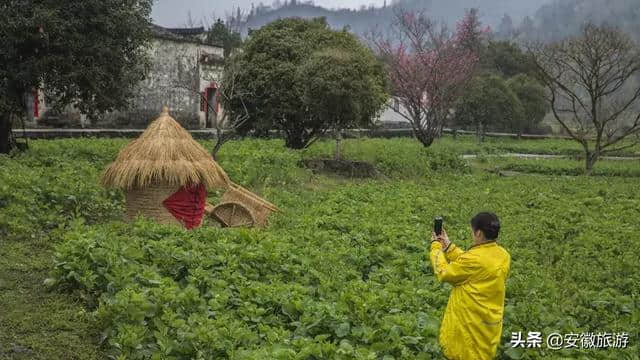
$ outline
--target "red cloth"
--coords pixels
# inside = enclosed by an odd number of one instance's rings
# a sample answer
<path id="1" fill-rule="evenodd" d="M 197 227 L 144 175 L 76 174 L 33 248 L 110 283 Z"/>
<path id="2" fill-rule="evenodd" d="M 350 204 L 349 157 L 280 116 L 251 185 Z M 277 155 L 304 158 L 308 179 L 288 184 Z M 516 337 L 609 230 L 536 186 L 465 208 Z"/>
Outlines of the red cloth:
<path id="1" fill-rule="evenodd" d="M 163 205 L 172 213 L 174 217 L 181 221 L 187 229 L 191 229 L 200 225 L 204 212 L 207 191 L 203 184 L 192 186 L 190 187 L 184 186 L 170 197 L 163 201 Z"/>

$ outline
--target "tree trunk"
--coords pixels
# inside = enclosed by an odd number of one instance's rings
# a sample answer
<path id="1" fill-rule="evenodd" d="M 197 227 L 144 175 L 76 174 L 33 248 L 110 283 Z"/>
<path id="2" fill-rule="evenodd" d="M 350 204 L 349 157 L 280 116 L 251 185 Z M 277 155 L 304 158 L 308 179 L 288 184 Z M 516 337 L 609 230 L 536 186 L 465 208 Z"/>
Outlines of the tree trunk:
<path id="1" fill-rule="evenodd" d="M 424 147 L 428 147 L 432 145 L 434 138 L 427 133 L 425 131 L 418 128 L 419 129 L 414 129 L 414 136 L 422 143 Z"/>
<path id="2" fill-rule="evenodd" d="M 429 147 L 433 144 L 434 140 L 434 138 L 430 136 L 426 135 L 423 135 L 419 137 L 419 139 L 423 145 L 425 147 Z"/>
<path id="3" fill-rule="evenodd" d="M 589 177 L 592 173 L 593 168 L 599 157 L 597 152 L 588 152 L 586 153 L 585 162 L 585 174 Z"/>
<path id="4" fill-rule="evenodd" d="M 307 143 L 304 138 L 305 137 L 301 134 L 295 134 L 287 133 L 287 137 L 285 141 L 285 146 L 288 148 L 297 150 L 304 149 Z"/>
<path id="5" fill-rule="evenodd" d="M 11 118 L 11 114 L 5 113 L 0 115 L 0 154 L 8 154 L 12 150 L 15 145 L 12 140 L 11 132 L 12 126 Z"/>
<path id="6" fill-rule="evenodd" d="M 341 158 L 341 138 L 342 140 L 341 132 L 338 130 L 336 130 L 335 132 L 336 148 L 335 146 L 334 156 L 334 160 L 340 160 Z"/>
<path id="7" fill-rule="evenodd" d="M 256 138 L 265 139 L 269 138 L 269 129 L 257 129 L 255 130 L 254 131 L 254 135 Z"/>
<path id="8" fill-rule="evenodd" d="M 215 162 L 216 160 L 217 162 L 217 154 L 224 142 L 224 140 L 222 137 L 218 137 L 218 138 L 214 147 L 212 151 L 212 156 Z"/>
<path id="9" fill-rule="evenodd" d="M 483 143 L 485 139 L 485 132 L 486 130 L 484 126 L 485 125 L 479 124 L 476 131 L 477 139 L 479 143 Z"/>

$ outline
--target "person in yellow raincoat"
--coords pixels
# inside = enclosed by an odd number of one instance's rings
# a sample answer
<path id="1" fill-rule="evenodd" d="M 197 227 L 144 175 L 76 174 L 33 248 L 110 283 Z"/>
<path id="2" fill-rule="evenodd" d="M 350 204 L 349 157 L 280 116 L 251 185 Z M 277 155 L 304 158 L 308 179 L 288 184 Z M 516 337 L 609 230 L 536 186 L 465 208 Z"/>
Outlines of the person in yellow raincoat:
<path id="1" fill-rule="evenodd" d="M 439 281 L 450 283 L 453 287 L 440 328 L 439 342 L 445 356 L 450 360 L 487 360 L 495 357 L 501 337 L 505 295 L 505 285 L 510 265 L 510 254 L 496 242 L 500 228 L 499 219 L 494 213 L 478 213 L 471 221 L 471 225 L 474 243 L 469 250 L 464 251 L 452 243 L 444 230 L 440 236 L 432 235 L 430 258 L 434 272 Z"/>

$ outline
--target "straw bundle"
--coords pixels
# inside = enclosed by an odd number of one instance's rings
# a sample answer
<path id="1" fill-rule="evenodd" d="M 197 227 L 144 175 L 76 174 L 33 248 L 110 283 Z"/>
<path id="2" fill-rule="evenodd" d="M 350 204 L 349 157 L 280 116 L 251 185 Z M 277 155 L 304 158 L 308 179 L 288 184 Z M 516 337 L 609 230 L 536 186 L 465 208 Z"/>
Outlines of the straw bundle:
<path id="1" fill-rule="evenodd" d="M 204 148 L 192 138 L 191 134 L 170 116 L 166 106 L 159 118 L 152 122 L 139 138 L 133 141 L 121 150 L 115 162 L 110 165 L 103 173 L 102 182 L 106 187 L 118 187 L 126 190 L 135 189 L 140 189 L 161 184 L 180 186 L 198 184 L 204 184 L 207 188 L 222 187 L 228 187 L 230 180 L 224 171 Z"/>

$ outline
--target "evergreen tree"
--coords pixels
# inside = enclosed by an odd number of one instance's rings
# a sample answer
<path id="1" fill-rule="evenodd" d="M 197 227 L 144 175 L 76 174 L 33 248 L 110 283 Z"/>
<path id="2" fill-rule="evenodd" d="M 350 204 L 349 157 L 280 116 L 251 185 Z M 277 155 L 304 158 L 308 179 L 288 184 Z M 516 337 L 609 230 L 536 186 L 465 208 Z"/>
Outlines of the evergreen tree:
<path id="1" fill-rule="evenodd" d="M 234 49 L 238 48 L 242 45 L 242 41 L 240 33 L 234 31 L 226 24 L 220 19 L 218 19 L 211 28 L 208 33 L 207 38 L 207 42 L 210 43 L 220 45 L 224 48 L 224 57 L 228 58 Z"/>
<path id="2" fill-rule="evenodd" d="M 15 145 L 11 138 L 11 129 L 14 121 L 25 115 L 24 95 L 36 88 L 44 87 L 53 104 L 60 108 L 71 103 L 90 117 L 102 112 L 126 108 L 136 86 L 144 77 L 147 60 L 147 47 L 152 35 L 149 28 L 152 0 L 134 0 L 130 1 L 108 0 L 29 1 L 17 0 L 2 0 L 0 7 L 0 153 L 8 153 Z"/>

